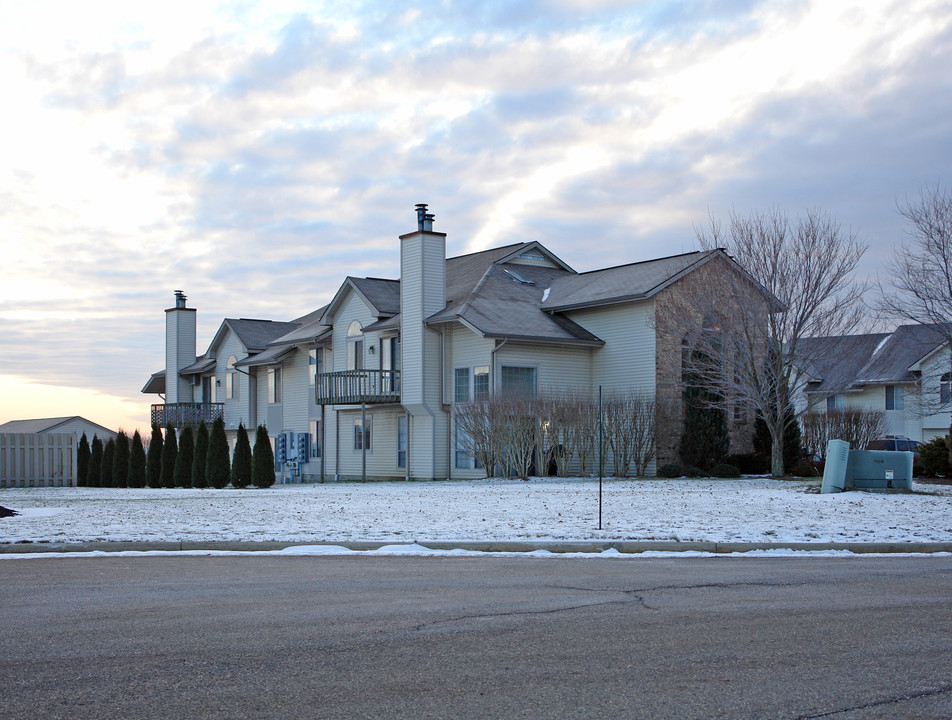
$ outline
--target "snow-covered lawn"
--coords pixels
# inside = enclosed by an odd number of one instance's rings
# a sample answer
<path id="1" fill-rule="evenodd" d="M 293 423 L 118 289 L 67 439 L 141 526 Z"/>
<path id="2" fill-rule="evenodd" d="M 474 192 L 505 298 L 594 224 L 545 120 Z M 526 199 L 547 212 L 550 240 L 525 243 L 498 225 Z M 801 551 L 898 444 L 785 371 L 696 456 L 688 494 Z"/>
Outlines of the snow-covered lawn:
<path id="1" fill-rule="evenodd" d="M 752 478 L 739 480 L 606 480 L 603 486 L 603 530 L 598 530 L 598 482 L 590 479 L 487 480 L 466 482 L 336 484 L 279 486 L 267 490 L 117 489 L 68 488 L 0 490 L 0 505 L 18 511 L 21 515 L 0 519 L 0 542 L 143 541 L 179 541 L 262 540 L 332 542 L 368 541 L 397 542 L 509 540 L 662 540 L 736 542 L 822 542 L 929 541 L 952 542 L 952 486 L 916 485 L 913 494 L 844 493 L 829 495 L 815 494 L 817 483 Z"/>

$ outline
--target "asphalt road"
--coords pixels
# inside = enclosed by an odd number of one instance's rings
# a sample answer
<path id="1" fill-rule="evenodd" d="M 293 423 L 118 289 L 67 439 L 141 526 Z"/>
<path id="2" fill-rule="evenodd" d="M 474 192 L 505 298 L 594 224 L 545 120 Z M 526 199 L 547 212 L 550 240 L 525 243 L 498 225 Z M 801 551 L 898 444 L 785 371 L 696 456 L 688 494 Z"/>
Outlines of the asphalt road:
<path id="1" fill-rule="evenodd" d="M 172 557 L 152 558 L 0 560 L 0 714 L 4 718 L 608 718 L 951 718 L 952 708 L 952 557 L 593 560 L 502 558 L 271 557 Z"/>

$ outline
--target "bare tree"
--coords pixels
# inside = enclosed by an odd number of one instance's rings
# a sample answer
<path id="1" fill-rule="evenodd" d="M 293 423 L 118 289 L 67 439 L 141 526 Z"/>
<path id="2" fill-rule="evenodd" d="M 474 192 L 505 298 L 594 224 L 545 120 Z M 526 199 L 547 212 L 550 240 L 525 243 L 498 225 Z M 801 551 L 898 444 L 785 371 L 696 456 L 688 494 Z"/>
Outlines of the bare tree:
<path id="1" fill-rule="evenodd" d="M 952 190 L 937 186 L 920 189 L 919 198 L 899 204 L 898 211 L 911 225 L 908 239 L 897 247 L 888 266 L 889 287 L 880 286 L 880 310 L 887 316 L 901 322 L 910 322 L 926 326 L 936 335 L 937 341 L 952 344 Z M 949 381 L 948 375 L 952 370 L 952 359 L 947 349 L 941 362 L 932 366 L 931 377 L 924 373 L 921 379 L 915 412 L 923 416 L 949 410 L 952 406 L 952 398 L 947 390 L 940 392 L 940 383 Z"/>
<path id="2" fill-rule="evenodd" d="M 612 454 L 613 466 L 613 474 L 618 477 L 628 476 L 631 465 L 635 465 L 634 474 L 642 477 L 646 472 L 647 466 L 654 458 L 656 403 L 653 394 L 631 390 L 626 392 L 618 392 L 610 393 L 603 403 L 603 412 L 606 443 Z"/>
<path id="3" fill-rule="evenodd" d="M 845 440 L 853 449 L 864 449 L 873 440 L 885 434 L 887 425 L 885 411 L 870 409 L 841 409 L 822 412 L 811 411 L 802 415 L 802 442 L 805 450 L 811 455 L 825 459 L 828 442 L 832 439 Z"/>
<path id="4" fill-rule="evenodd" d="M 784 212 L 776 209 L 746 216 L 732 214 L 726 232 L 713 217 L 708 228 L 697 232 L 700 245 L 707 250 L 723 249 L 727 255 L 721 259 L 732 271 L 711 273 L 684 296 L 691 302 L 691 312 L 678 318 L 687 326 L 694 322 L 687 341 L 697 351 L 684 353 L 690 368 L 727 405 L 748 407 L 764 419 L 772 440 L 771 471 L 774 476 L 783 476 L 783 441 L 785 426 L 796 421 L 797 412 L 790 412 L 791 399 L 805 388 L 813 358 L 806 356 L 800 342 L 803 338 L 847 334 L 857 329 L 863 319 L 862 298 L 866 284 L 855 284 L 852 275 L 867 246 L 851 231 L 844 231 L 834 218 L 814 208 L 792 219 Z"/>

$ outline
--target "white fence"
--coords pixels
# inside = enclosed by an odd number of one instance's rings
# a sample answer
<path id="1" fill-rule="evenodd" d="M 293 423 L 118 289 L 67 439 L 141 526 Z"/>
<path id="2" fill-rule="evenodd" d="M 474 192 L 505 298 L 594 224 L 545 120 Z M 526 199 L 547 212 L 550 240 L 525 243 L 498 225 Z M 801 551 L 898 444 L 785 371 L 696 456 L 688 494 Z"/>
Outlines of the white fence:
<path id="1" fill-rule="evenodd" d="M 77 485 L 77 472 L 76 463 L 77 439 L 74 433 L 29 434 L 25 433 L 0 433 L 0 487 L 52 487 L 73 486 Z"/>

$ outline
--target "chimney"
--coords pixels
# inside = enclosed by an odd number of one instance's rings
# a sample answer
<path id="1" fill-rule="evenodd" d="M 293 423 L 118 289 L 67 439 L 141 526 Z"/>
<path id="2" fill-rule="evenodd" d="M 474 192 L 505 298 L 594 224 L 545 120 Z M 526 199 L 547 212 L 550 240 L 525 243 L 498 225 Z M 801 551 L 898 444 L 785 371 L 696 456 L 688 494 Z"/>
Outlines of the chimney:
<path id="1" fill-rule="evenodd" d="M 425 320 L 445 307 L 446 301 L 445 268 L 445 234 L 432 231 L 434 215 L 428 212 L 426 203 L 416 204 L 418 230 L 401 236 L 400 276 L 401 342 L 401 402 L 411 416 L 409 472 L 412 478 L 425 479 L 445 478 L 447 474 L 447 451 L 445 439 L 448 431 L 448 418 L 442 407 L 442 381 L 443 375 L 440 333 L 425 326 Z"/>
<path id="2" fill-rule="evenodd" d="M 192 385 L 179 374 L 182 369 L 194 363 L 196 359 L 196 309 L 186 307 L 187 297 L 183 291 L 177 289 L 174 293 L 174 307 L 166 309 L 166 378 L 165 382 L 166 394 L 165 403 L 193 402 Z"/>

